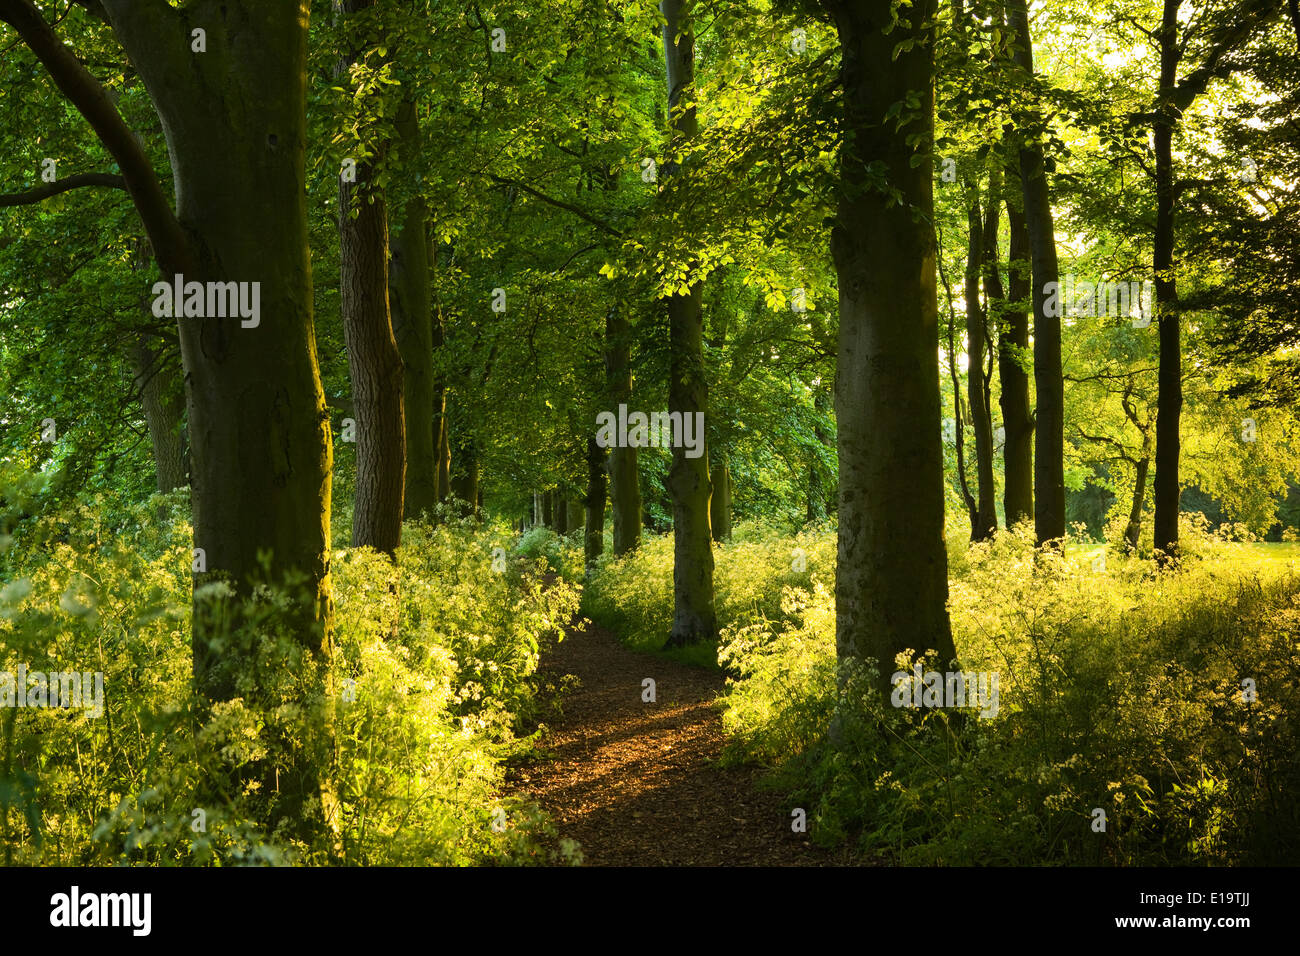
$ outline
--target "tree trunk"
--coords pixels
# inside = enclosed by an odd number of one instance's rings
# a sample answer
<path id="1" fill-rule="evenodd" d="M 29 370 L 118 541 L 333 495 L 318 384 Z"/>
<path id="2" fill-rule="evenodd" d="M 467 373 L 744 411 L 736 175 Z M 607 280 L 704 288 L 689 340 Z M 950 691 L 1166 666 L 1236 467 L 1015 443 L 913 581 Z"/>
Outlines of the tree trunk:
<path id="1" fill-rule="evenodd" d="M 404 495 L 405 441 L 402 363 L 391 326 L 388 296 L 388 240 L 385 204 L 377 190 L 362 191 L 371 180 L 373 168 L 368 162 L 357 164 L 357 183 L 340 180 L 341 309 L 355 406 L 357 467 L 352 546 L 369 546 L 392 556 L 400 542 Z"/>
<path id="2" fill-rule="evenodd" d="M 606 453 L 597 443 L 593 434 L 588 438 L 586 453 L 588 469 L 588 483 L 586 496 L 584 500 L 585 512 L 584 556 L 586 568 L 591 568 L 603 554 L 604 517 L 606 500 Z"/>
<path id="3" fill-rule="evenodd" d="M 1059 270 L 1045 159 L 1041 142 L 1025 140 L 1020 148 L 1020 168 L 1033 277 L 1034 345 L 1034 373 L 1037 402 L 1034 451 L 1036 539 L 1040 545 L 1059 542 L 1065 535 L 1065 500 L 1063 446 L 1063 389 L 1060 317 L 1047 314 L 1048 285 L 1059 284 Z M 1032 47 L 1026 0 L 1010 0 L 1008 20 L 1015 37 L 1015 61 L 1028 77 L 1033 75 Z"/>
<path id="4" fill-rule="evenodd" d="M 412 197 L 406 204 L 399 228 L 393 233 L 389 279 L 392 327 L 404 368 L 403 385 L 403 405 L 406 438 L 405 517 L 415 518 L 433 509 L 438 500 L 438 430 L 442 413 L 440 388 L 435 391 L 433 363 L 433 328 L 427 230 L 427 210 L 422 198 Z M 401 158 L 406 163 L 419 148 L 419 129 L 414 106 L 408 99 L 400 108 L 395 126 Z"/>
<path id="5" fill-rule="evenodd" d="M 942 259 L 936 264 L 945 286 L 945 297 L 948 304 L 947 343 L 946 353 L 953 397 L 954 423 L 954 447 L 959 491 L 967 512 L 972 530 L 976 525 L 978 502 L 970 492 L 965 459 L 965 418 L 963 414 L 960 379 L 956 361 L 955 327 L 956 317 L 952 302 L 951 290 L 943 273 Z"/>
<path id="6" fill-rule="evenodd" d="M 444 383 L 435 388 L 435 407 L 438 411 L 435 424 L 438 437 L 438 445 L 437 482 L 439 503 L 448 499 L 451 493 L 451 466 L 450 433 L 448 417 L 448 393 Z M 435 349 L 441 349 L 443 343 L 442 326 L 440 319 L 435 319 Z"/>
<path id="7" fill-rule="evenodd" d="M 1129 516 L 1124 536 L 1127 548 L 1132 551 L 1137 551 L 1140 543 L 1141 518 L 1146 484 L 1150 462 L 1149 456 L 1145 455 L 1135 464 L 1135 486 L 1132 498 Z"/>
<path id="8" fill-rule="evenodd" d="M 666 646 L 679 647 L 717 638 L 713 583 L 714 562 L 709 521 L 710 484 L 707 454 L 688 458 L 680 442 L 673 449 L 668 485 L 674 504 L 674 617 Z M 707 413 L 707 386 L 703 358 L 702 283 L 696 282 L 686 294 L 675 294 L 668 299 L 670 335 L 669 351 L 670 375 L 668 402 L 670 413 L 680 412 L 683 422 L 697 413 Z M 699 133 L 694 98 L 694 36 L 688 0 L 661 0 L 660 8 L 666 19 L 663 35 L 668 91 L 668 109 L 675 144 L 688 144 Z M 666 176 L 682 175 L 674 164 L 668 164 Z"/>
<path id="9" fill-rule="evenodd" d="M 710 501 L 710 522 L 714 541 L 723 542 L 729 540 L 732 532 L 731 477 L 729 462 L 724 457 L 714 466 L 711 477 L 712 495 Z"/>
<path id="10" fill-rule="evenodd" d="M 634 447 L 613 447 L 609 450 L 608 465 L 613 531 L 613 553 L 617 557 L 638 548 L 641 540 L 641 515 L 642 507 L 638 475 L 638 449 Z M 609 310 L 606 317 L 606 394 L 616 415 L 620 405 L 630 401 L 632 386 L 630 328 L 624 313 L 616 306 Z"/>
<path id="11" fill-rule="evenodd" d="M 827 515 L 827 490 L 823 476 L 820 458 L 815 456 L 809 465 L 809 492 L 807 506 L 806 521 L 810 523 L 823 520 Z M 829 403 L 827 390 L 818 384 L 815 388 L 814 399 L 814 408 L 818 415 L 818 420 L 814 427 L 814 437 L 820 447 L 828 447 L 830 443 L 829 436 L 820 421 L 821 414 L 826 410 Z"/>
<path id="12" fill-rule="evenodd" d="M 567 498 L 563 495 L 559 495 L 556 505 L 556 530 L 558 534 L 565 535 L 570 531 L 568 511 L 569 511 L 569 504 Z"/>
<path id="13" fill-rule="evenodd" d="M 1033 518 L 1033 440 L 1034 424 L 1029 397 L 1029 377 L 1022 363 L 1029 359 L 1028 340 L 1029 316 L 1021 304 L 1031 300 L 1031 271 L 1027 225 L 1022 210 L 1017 208 L 1022 197 L 1007 196 L 1007 210 L 1010 229 L 1008 283 L 1010 305 L 1003 311 L 998 340 L 1000 396 L 1004 430 L 1004 511 L 1007 527 Z"/>
<path id="14" fill-rule="evenodd" d="M 905 649 L 938 651 L 940 667 L 956 658 L 946 606 L 948 591 L 944 537 L 943 457 L 941 444 L 931 158 L 927 147 L 933 129 L 933 0 L 922 0 L 910 10 L 908 27 L 892 20 L 890 0 L 844 0 L 827 4 L 839 32 L 844 109 L 840 199 L 831 244 L 839 284 L 840 328 L 836 390 L 839 468 L 839 538 L 836 582 L 838 658 L 874 661 L 880 669 L 879 684 L 887 693 L 896 655 Z M 912 120 L 900 131 L 885 117 L 892 104 L 918 97 Z M 881 164 L 897 202 L 875 184 L 867 164 Z"/>
<path id="15" fill-rule="evenodd" d="M 353 547 L 370 546 L 393 557 L 400 540 L 404 495 L 406 449 L 403 392 L 403 365 L 394 336 L 389 303 L 389 245 L 387 211 L 382 190 L 374 182 L 374 162 L 357 162 L 355 181 L 340 176 L 339 196 L 340 234 L 340 303 L 355 408 L 356 430 L 356 481 L 352 542 Z M 375 5 L 375 0 L 342 0 L 339 6 L 344 21 Z M 344 63 L 352 63 L 360 49 L 348 50 Z"/>
<path id="16" fill-rule="evenodd" d="M 553 493 L 549 490 L 543 493 L 543 525 L 548 528 L 554 528 L 555 524 L 553 518 L 554 507 L 553 502 Z"/>
<path id="17" fill-rule="evenodd" d="M 1172 101 L 1179 66 L 1178 27 L 1179 2 L 1165 0 L 1160 37 L 1161 55 L 1159 105 L 1153 127 L 1156 182 L 1157 214 L 1154 240 L 1155 302 L 1159 339 L 1153 527 L 1155 549 L 1165 562 L 1177 558 L 1180 497 L 1179 467 L 1180 447 L 1180 420 L 1183 401 L 1181 378 L 1181 348 L 1176 281 L 1174 275 L 1174 177 L 1172 138 L 1176 118 Z"/>
<path id="18" fill-rule="evenodd" d="M 983 348 L 980 354 L 982 388 L 982 406 L 987 426 L 988 452 L 987 471 L 989 478 L 988 501 L 984 504 L 984 487 L 981 479 L 981 511 L 988 515 L 990 534 L 997 528 L 996 505 L 996 473 L 994 469 L 995 443 L 991 389 L 995 351 L 994 333 L 1001 325 L 1006 303 L 1001 270 L 999 240 L 1000 216 L 1004 187 L 1002 166 L 996 155 L 989 162 L 989 184 L 982 235 L 984 246 L 982 253 L 984 297 Z"/>
<path id="19" fill-rule="evenodd" d="M 996 529 L 996 518 L 993 476 L 991 410 L 988 405 L 988 390 L 985 378 L 984 359 L 987 348 L 985 315 L 980 300 L 980 283 L 984 265 L 985 243 L 977 179 L 968 192 L 968 253 L 965 280 L 968 367 L 967 372 L 967 400 L 976 441 L 976 508 L 971 514 L 971 541 L 980 541 L 989 538 Z"/>
<path id="20" fill-rule="evenodd" d="M 183 388 L 175 372 L 150 345 L 144 336 L 140 334 L 131 350 L 134 389 L 143 409 L 150 438 L 156 472 L 156 487 L 159 492 L 165 493 L 188 484 L 186 458 L 182 433 L 184 402 Z"/>
<path id="21" fill-rule="evenodd" d="M 452 479 L 451 496 L 466 505 L 469 514 L 478 515 L 480 493 L 479 482 L 479 464 L 477 448 L 472 441 L 458 443 L 458 457 Z"/>
<path id="22" fill-rule="evenodd" d="M 307 4 L 227 0 L 204 18 L 208 51 L 196 57 L 189 48 L 193 10 L 134 0 L 102 0 L 116 35 L 145 84 L 166 136 L 177 198 L 174 233 L 143 177 L 132 190 L 165 277 L 180 271 L 186 281 L 260 282 L 258 318 L 185 317 L 178 320 L 186 379 L 196 547 L 204 548 L 208 572 L 195 574 L 195 587 L 220 578 L 246 597 L 260 579 L 266 554 L 272 581 L 298 577 L 306 591 L 276 611 L 278 618 L 321 664 L 329 664 L 333 610 L 329 575 L 331 436 L 316 360 L 305 190 Z M 330 744 L 323 734 L 268 778 L 272 821 L 285 820 L 306 840 L 329 820 L 331 803 L 320 767 Z M 212 640 L 227 637 L 232 620 L 196 596 L 193 637 L 195 688 L 210 701 L 234 699 L 249 662 Z M 82 107 L 115 154 L 132 159 L 120 137 L 104 134 L 96 101 Z M 74 100 L 81 95 L 76 86 L 59 84 Z M 222 609 L 239 616 L 239 604 L 229 601 Z"/>

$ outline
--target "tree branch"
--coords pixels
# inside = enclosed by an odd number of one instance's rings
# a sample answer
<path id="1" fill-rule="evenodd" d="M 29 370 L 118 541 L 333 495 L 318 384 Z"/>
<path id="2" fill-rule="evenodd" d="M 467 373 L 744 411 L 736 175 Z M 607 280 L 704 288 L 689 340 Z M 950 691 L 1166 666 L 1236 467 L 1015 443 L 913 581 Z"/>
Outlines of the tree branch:
<path id="1" fill-rule="evenodd" d="M 71 0 L 71 6 L 82 6 L 90 16 L 97 20 L 106 24 L 110 23 L 107 13 L 99 0 Z"/>
<path id="2" fill-rule="evenodd" d="M 624 234 L 581 208 L 546 195 L 522 182 L 498 176 L 494 174 L 489 174 L 491 179 L 498 184 L 513 186 L 551 205 L 568 211 L 605 232 L 616 237 L 622 238 Z"/>
<path id="3" fill-rule="evenodd" d="M 1261 25 L 1257 17 L 1268 12 L 1275 12 L 1276 0 L 1247 0 L 1235 13 L 1228 25 L 1214 33 L 1213 44 L 1199 67 L 1176 84 L 1172 97 L 1172 104 L 1180 113 L 1186 110 L 1196 98 L 1204 92 L 1211 79 L 1223 77 L 1234 71 L 1235 67 L 1225 62 L 1224 58 Z"/>
<path id="4" fill-rule="evenodd" d="M 6 207 L 36 204 L 50 197 L 76 188 L 88 186 L 101 186 L 126 190 L 125 180 L 120 175 L 101 173 L 84 173 L 63 178 L 22 193 L 0 194 L 0 207 Z"/>
<path id="5" fill-rule="evenodd" d="M 0 20 L 11 26 L 46 68 L 58 88 L 90 124 L 121 170 L 125 187 L 136 207 L 150 240 L 155 256 L 164 273 L 191 273 L 192 253 L 159 179 L 140 143 L 125 123 L 102 85 L 86 69 L 46 22 L 31 0 L 0 0 Z"/>
<path id="6" fill-rule="evenodd" d="M 1081 427 L 1076 425 L 1077 432 L 1079 436 L 1085 439 L 1096 443 L 1107 444 L 1117 449 L 1118 454 L 1114 457 L 1132 464 L 1136 465 L 1136 461 L 1128 453 L 1127 447 L 1120 442 L 1107 436 L 1096 436 L 1085 433 Z"/>

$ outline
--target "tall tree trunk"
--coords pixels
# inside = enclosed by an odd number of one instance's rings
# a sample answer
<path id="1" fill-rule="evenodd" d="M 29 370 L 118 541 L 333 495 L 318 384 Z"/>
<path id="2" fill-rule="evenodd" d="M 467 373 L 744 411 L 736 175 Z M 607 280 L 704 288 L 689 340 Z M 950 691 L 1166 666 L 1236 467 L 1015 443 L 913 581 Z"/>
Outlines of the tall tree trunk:
<path id="1" fill-rule="evenodd" d="M 458 454 L 451 484 L 451 493 L 452 497 L 465 504 L 470 515 L 478 515 L 480 494 L 479 479 L 479 464 L 478 451 L 474 441 L 470 439 L 457 443 Z"/>
<path id="2" fill-rule="evenodd" d="M 186 456 L 181 428 L 184 409 L 184 395 L 180 380 L 171 366 L 165 363 L 159 352 L 152 348 L 144 336 L 139 335 L 131 350 L 134 389 L 144 412 L 155 463 L 157 491 L 165 493 L 188 484 Z"/>
<path id="3" fill-rule="evenodd" d="M 392 234 L 389 282 L 393 332 L 404 367 L 403 386 L 403 405 L 406 438 L 405 517 L 413 518 L 432 510 L 438 500 L 438 445 L 442 398 L 440 388 L 435 389 L 433 362 L 433 339 L 427 209 L 422 198 L 413 196 L 406 204 L 398 229 Z M 413 102 L 405 100 L 395 122 L 401 161 L 408 162 L 419 148 L 419 127 Z"/>
<path id="4" fill-rule="evenodd" d="M 369 163 L 357 164 L 357 183 L 340 181 L 341 308 L 355 405 L 357 434 L 357 465 L 352 546 L 369 546 L 392 556 L 400 543 L 406 453 L 403 402 L 403 367 L 390 321 L 388 297 L 388 242 L 385 204 L 376 190 L 365 196 L 357 188 L 370 182 L 373 169 Z"/>
<path id="5" fill-rule="evenodd" d="M 709 521 L 710 484 L 707 454 L 689 458 L 681 442 L 673 448 L 668 484 L 674 504 L 674 617 L 666 646 L 677 647 L 715 639 L 717 631 L 713 583 L 714 562 Z M 707 385 L 703 357 L 702 283 L 696 282 L 687 293 L 669 297 L 669 412 L 680 412 L 683 422 L 697 413 L 707 413 Z M 699 131 L 694 99 L 694 36 L 688 0 L 661 0 L 660 8 L 666 20 L 663 30 L 670 124 L 676 145 L 690 144 Z M 665 170 L 668 176 L 682 175 L 673 163 Z"/>
<path id="6" fill-rule="evenodd" d="M 971 514 L 971 541 L 980 541 L 989 538 L 996 528 L 996 517 L 993 476 L 991 410 L 988 405 L 984 361 L 987 345 L 985 316 L 980 299 L 980 283 L 983 272 L 985 247 L 978 181 L 971 183 L 968 198 L 968 251 L 965 280 L 967 339 L 967 400 L 976 441 L 976 508 Z"/>
<path id="7" fill-rule="evenodd" d="M 554 507 L 552 491 L 548 490 L 543 493 L 543 523 L 546 528 L 554 528 L 555 524 L 553 519 Z"/>
<path id="8" fill-rule="evenodd" d="M 613 530 L 613 553 L 617 557 L 638 548 L 641 540 L 642 506 L 638 475 L 638 449 L 634 447 L 615 447 L 609 450 L 608 466 Z M 623 310 L 616 306 L 609 309 L 606 318 L 606 393 L 614 413 L 618 414 L 619 406 L 630 401 L 632 387 L 630 327 Z"/>
<path id="9" fill-rule="evenodd" d="M 840 332 L 836 386 L 840 494 L 838 560 L 836 580 L 837 654 L 841 660 L 868 659 L 878 665 L 880 687 L 887 692 L 895 656 L 906 649 L 938 651 L 940 667 L 956 658 L 946 606 L 948 594 L 939 391 L 932 178 L 929 144 L 933 127 L 933 0 L 918 0 L 904 25 L 892 17 L 890 0 L 826 0 L 839 32 L 844 110 L 840 199 L 831 244 L 839 284 Z M 916 97 L 912 120 L 902 130 L 886 117 L 892 105 Z M 868 168 L 880 163 L 896 197 L 884 193 Z"/>
<path id="10" fill-rule="evenodd" d="M 447 500 L 451 493 L 451 463 L 450 432 L 448 410 L 448 390 L 444 383 L 435 388 L 435 408 L 439 410 L 435 421 L 438 438 L 437 484 L 439 502 Z M 435 349 L 440 350 L 443 344 L 442 324 L 440 318 L 435 318 Z"/>
<path id="11" fill-rule="evenodd" d="M 1154 547 L 1166 562 L 1177 558 L 1180 496 L 1179 466 L 1180 448 L 1180 420 L 1183 401 L 1181 377 L 1181 347 L 1176 282 L 1174 274 L 1174 172 L 1172 150 L 1173 129 L 1177 119 L 1173 99 L 1181 53 L 1178 43 L 1179 0 L 1165 0 L 1159 37 L 1161 53 L 1159 103 L 1153 124 L 1157 209 L 1153 262 L 1155 274 L 1155 309 L 1158 322 L 1159 348 L 1153 519 Z"/>
<path id="12" fill-rule="evenodd" d="M 1140 543 L 1142 510 L 1150 461 L 1149 455 L 1144 454 L 1135 464 L 1135 486 L 1132 497 L 1130 511 L 1124 536 L 1127 548 L 1132 551 L 1137 551 Z"/>
<path id="13" fill-rule="evenodd" d="M 585 512 L 584 556 L 586 568 L 591 568 L 601 556 L 603 551 L 604 517 L 606 501 L 606 453 L 597 443 L 593 434 L 588 436 L 586 454 L 588 469 L 587 493 L 584 500 Z"/>
<path id="14" fill-rule="evenodd" d="M 956 317 L 952 294 L 944 271 L 941 256 L 935 262 L 944 285 L 945 297 L 948 304 L 949 320 L 947 326 L 947 344 L 946 353 L 953 398 L 954 422 L 954 446 L 959 492 L 967 511 L 971 527 L 975 528 L 978 509 L 977 499 L 970 492 L 965 459 L 965 429 L 960 379 L 956 361 L 955 327 Z"/>
<path id="15" fill-rule="evenodd" d="M 982 254 L 984 297 L 983 348 L 980 353 L 982 387 L 982 406 L 987 426 L 988 452 L 987 471 L 989 478 L 988 501 L 984 502 L 984 488 L 981 480 L 981 511 L 988 516 L 990 531 L 996 530 L 996 473 L 994 469 L 995 446 L 991 385 L 995 361 L 994 331 L 1001 327 L 1003 313 L 1006 306 L 1000 259 L 999 235 L 1003 190 L 1003 168 L 996 154 L 989 162 L 989 186 L 982 232 L 984 247 Z"/>
<path id="16" fill-rule="evenodd" d="M 823 475 L 820 458 L 818 455 L 809 464 L 809 493 L 806 518 L 807 522 L 822 521 L 828 514 L 827 501 L 828 490 Z M 820 416 L 827 410 L 830 403 L 829 395 L 833 393 L 833 389 L 829 392 L 824 386 L 816 385 L 814 395 L 814 409 L 819 418 L 814 426 L 814 437 L 820 448 L 830 448 L 830 436 L 821 423 Z"/>
<path id="17" fill-rule="evenodd" d="M 1032 280 L 1027 224 L 1020 206 L 1023 198 L 1007 195 L 1009 226 L 1008 279 L 1009 305 L 1003 312 L 998 341 L 1000 397 L 1004 429 L 1004 515 L 1008 527 L 1033 518 L 1033 438 L 1034 426 L 1029 393 L 1029 376 L 1024 367 L 1030 357 L 1028 336 L 1029 324 L 1028 313 L 1022 304 L 1030 301 Z"/>
<path id="18" fill-rule="evenodd" d="M 230 317 L 183 317 L 178 322 L 186 378 L 196 547 L 204 549 L 208 571 L 196 574 L 193 644 L 195 690 L 210 700 L 233 700 L 249 664 L 222 642 L 242 611 L 234 600 L 215 614 L 198 586 L 216 579 L 228 581 L 238 595 L 251 596 L 268 554 L 271 579 L 298 578 L 302 595 L 275 609 L 277 618 L 322 666 L 329 664 L 333 610 L 329 571 L 331 442 L 329 420 L 316 360 L 305 190 L 307 4 L 229 0 L 206 8 L 207 52 L 197 56 L 188 49 L 196 10 L 134 0 L 102 0 L 117 37 L 142 79 L 160 117 L 174 176 L 177 208 L 173 217 L 151 169 L 88 73 L 70 68 L 68 49 L 39 35 L 44 25 L 23 20 L 23 35 L 118 160 L 166 280 L 183 273 L 185 281 L 258 282 L 260 308 L 255 325 Z M 309 840 L 330 822 L 333 803 L 322 763 L 331 746 L 327 734 L 303 743 L 266 781 L 271 823 L 286 821 L 297 835 Z M 321 691 L 315 686 L 302 687 L 305 698 Z M 1 16 L 17 5 L 6 0 Z"/>
<path id="19" fill-rule="evenodd" d="M 558 534 L 565 535 L 570 531 L 568 511 L 569 507 L 567 498 L 563 494 L 559 494 L 556 504 L 556 530 Z"/>
<path id="20" fill-rule="evenodd" d="M 1065 499 L 1063 445 L 1063 391 L 1060 317 L 1047 314 L 1048 286 L 1059 286 L 1059 270 L 1045 159 L 1041 143 L 1026 133 L 1020 148 L 1020 168 L 1033 278 L 1034 379 L 1037 400 L 1034 455 L 1036 537 L 1040 545 L 1061 541 L 1065 533 Z M 1015 37 L 1015 61 L 1028 79 L 1034 71 L 1026 0 L 1010 0 L 1008 20 Z"/>
<path id="21" fill-rule="evenodd" d="M 710 501 L 710 523 L 714 540 L 721 542 L 729 540 L 732 532 L 731 477 L 729 462 L 722 457 L 714 467 L 711 475 L 712 495 Z"/>
<path id="22" fill-rule="evenodd" d="M 392 556 L 399 546 L 403 513 L 406 449 L 403 391 L 403 365 L 393 332 L 389 300 L 389 243 L 386 206 L 381 188 L 374 184 L 374 164 L 367 161 L 357 163 L 355 182 L 340 176 L 340 291 L 341 309 L 356 416 L 356 484 L 352 541 L 353 547 L 368 546 Z M 347 19 L 375 5 L 375 0 L 341 0 L 341 13 Z M 356 51 L 349 52 L 348 62 L 355 58 Z"/>

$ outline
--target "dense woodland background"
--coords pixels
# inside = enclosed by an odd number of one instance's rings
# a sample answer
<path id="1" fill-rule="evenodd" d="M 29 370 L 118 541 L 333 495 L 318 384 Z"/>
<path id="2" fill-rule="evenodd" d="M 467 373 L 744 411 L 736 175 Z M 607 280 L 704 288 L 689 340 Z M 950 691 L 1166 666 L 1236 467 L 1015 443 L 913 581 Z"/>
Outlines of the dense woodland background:
<path id="1" fill-rule="evenodd" d="M 546 761 L 548 736 L 575 688 L 537 666 L 588 617 L 641 653 L 723 672 L 728 761 L 762 767 L 794 837 L 872 862 L 1179 864 L 1294 863 L 1300 850 L 1300 428 L 1300 13 L 1293 0 L 899 0 L 562 0 L 465 3 L 424 0 L 0 0 L 0 671 L 102 671 L 106 713 L 0 707 L 0 844 L 5 864 L 578 863 L 583 848 L 505 773 Z M 889 674 L 923 666 L 1000 675 L 999 710 L 894 707 Z M 596 416 L 620 409 L 705 415 L 705 455 L 664 447 L 601 447 Z M 157 315 L 155 282 L 260 282 L 259 319 Z"/>

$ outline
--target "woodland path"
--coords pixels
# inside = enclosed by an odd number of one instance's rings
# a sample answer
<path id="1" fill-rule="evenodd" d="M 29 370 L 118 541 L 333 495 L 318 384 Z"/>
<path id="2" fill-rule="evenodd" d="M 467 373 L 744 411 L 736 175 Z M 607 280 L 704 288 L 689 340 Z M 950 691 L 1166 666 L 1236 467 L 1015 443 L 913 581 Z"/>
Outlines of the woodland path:
<path id="1" fill-rule="evenodd" d="M 540 804 L 553 819 L 560 835 L 580 842 L 585 866 L 843 866 L 845 856 L 811 846 L 807 834 L 791 832 L 791 807 L 779 796 L 756 787 L 760 771 L 751 767 L 722 768 L 717 762 L 725 742 L 720 713 L 714 702 L 725 686 L 723 675 L 629 650 L 609 631 L 587 621 L 584 629 L 571 628 L 540 664 L 555 685 L 570 674 L 580 682 L 560 695 L 561 717 L 547 721 L 550 734 L 539 743 L 540 755 L 509 769 L 508 786 Z M 642 682 L 647 677 L 655 679 L 656 703 L 642 702 Z"/>

